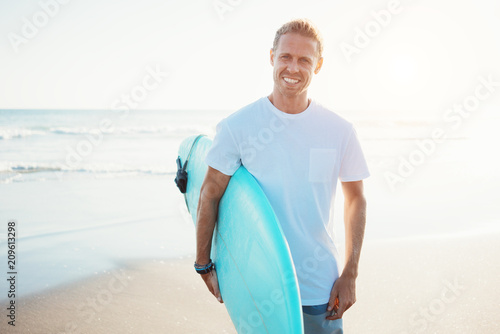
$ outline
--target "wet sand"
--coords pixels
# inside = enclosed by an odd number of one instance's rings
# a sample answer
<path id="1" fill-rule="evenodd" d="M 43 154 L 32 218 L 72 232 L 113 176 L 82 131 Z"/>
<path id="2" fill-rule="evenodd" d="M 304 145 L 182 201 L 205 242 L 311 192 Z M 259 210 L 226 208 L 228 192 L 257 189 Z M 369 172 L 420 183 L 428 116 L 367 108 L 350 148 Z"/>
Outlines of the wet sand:
<path id="1" fill-rule="evenodd" d="M 496 258 L 500 251 L 500 234 L 485 235 L 365 242 L 357 287 L 357 302 L 344 316 L 345 333 L 500 333 L 500 322 L 496 312 L 500 295 L 496 285 L 500 276 L 500 261 Z M 122 264 L 118 269 L 22 299 L 17 302 L 16 327 L 8 326 L 4 315 L 0 327 L 2 333 L 109 333 L 236 333 L 224 306 L 212 297 L 192 268 L 193 256 L 176 259 L 134 261 Z M 4 298 L 1 307 L 6 314 Z"/>

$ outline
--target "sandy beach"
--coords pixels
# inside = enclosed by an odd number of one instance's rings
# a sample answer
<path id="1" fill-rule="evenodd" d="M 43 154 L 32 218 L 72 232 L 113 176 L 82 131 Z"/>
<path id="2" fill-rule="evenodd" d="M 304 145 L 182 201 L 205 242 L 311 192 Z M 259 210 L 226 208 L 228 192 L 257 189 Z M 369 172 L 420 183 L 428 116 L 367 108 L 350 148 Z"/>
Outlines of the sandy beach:
<path id="1" fill-rule="evenodd" d="M 346 333 L 396 333 L 499 333 L 500 322 L 496 312 L 500 295 L 496 286 L 500 271 L 500 264 L 496 257 L 500 250 L 500 234 L 491 234 L 463 237 L 451 237 L 367 242 L 364 248 L 358 285 L 357 303 L 344 316 Z M 193 256 L 175 259 L 136 261 L 125 263 L 116 270 L 19 300 L 15 327 L 8 326 L 4 316 L 0 326 L 2 333 L 179 333 L 236 333 L 223 304 L 219 305 L 205 288 L 203 283 L 192 269 Z"/>

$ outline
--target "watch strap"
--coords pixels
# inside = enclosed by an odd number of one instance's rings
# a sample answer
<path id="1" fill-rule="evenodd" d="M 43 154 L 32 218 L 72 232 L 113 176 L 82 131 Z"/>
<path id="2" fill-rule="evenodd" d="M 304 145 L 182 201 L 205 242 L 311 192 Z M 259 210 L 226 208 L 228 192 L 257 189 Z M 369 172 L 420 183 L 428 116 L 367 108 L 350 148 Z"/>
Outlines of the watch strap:
<path id="1" fill-rule="evenodd" d="M 207 264 L 202 266 L 198 265 L 195 261 L 195 265 L 194 266 L 197 273 L 202 275 L 211 272 L 215 267 L 215 266 L 211 259 L 210 262 Z"/>

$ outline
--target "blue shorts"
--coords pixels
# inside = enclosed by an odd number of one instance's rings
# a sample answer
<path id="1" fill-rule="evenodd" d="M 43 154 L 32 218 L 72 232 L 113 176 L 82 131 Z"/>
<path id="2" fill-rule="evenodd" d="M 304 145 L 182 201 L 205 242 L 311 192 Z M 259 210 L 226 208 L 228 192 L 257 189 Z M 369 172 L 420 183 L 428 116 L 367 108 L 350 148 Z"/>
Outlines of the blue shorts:
<path id="1" fill-rule="evenodd" d="M 304 323 L 305 334 L 343 334 L 343 330 L 342 319 L 334 320 L 328 320 L 325 318 L 333 312 L 328 312 L 327 309 L 328 303 L 323 305 L 307 306 L 302 306 Z"/>

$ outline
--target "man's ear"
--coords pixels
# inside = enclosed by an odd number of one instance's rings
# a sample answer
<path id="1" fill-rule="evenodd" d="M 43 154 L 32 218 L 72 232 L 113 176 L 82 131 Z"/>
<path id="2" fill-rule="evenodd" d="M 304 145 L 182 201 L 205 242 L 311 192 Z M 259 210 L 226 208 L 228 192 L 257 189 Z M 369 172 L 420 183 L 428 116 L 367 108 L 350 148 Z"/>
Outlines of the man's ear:
<path id="1" fill-rule="evenodd" d="M 274 65 L 274 52 L 272 47 L 270 50 L 270 62 L 273 67 Z"/>
<path id="2" fill-rule="evenodd" d="M 314 71 L 315 75 L 316 73 L 317 75 L 322 67 L 323 61 L 323 57 L 320 57 L 317 62 L 316 67 Z"/>

